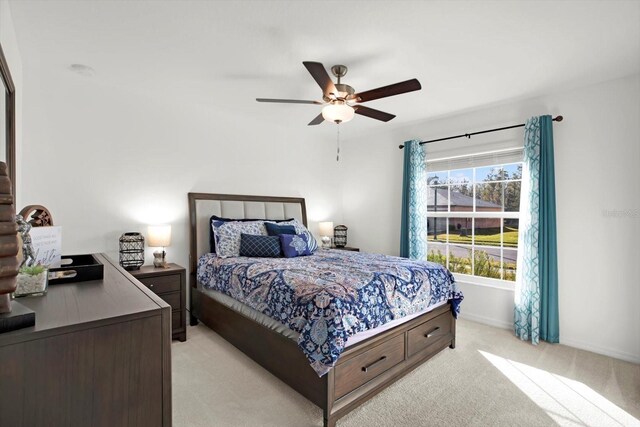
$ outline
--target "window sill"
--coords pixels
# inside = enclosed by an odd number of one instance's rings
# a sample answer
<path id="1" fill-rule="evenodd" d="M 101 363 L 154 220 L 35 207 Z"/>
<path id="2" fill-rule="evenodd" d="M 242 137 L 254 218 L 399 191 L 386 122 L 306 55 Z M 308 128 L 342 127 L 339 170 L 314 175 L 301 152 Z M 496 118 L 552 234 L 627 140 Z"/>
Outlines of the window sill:
<path id="1" fill-rule="evenodd" d="M 468 285 L 487 287 L 499 289 L 514 292 L 515 286 L 515 282 L 508 281 L 474 276 L 458 273 L 452 273 L 457 283 Z"/>

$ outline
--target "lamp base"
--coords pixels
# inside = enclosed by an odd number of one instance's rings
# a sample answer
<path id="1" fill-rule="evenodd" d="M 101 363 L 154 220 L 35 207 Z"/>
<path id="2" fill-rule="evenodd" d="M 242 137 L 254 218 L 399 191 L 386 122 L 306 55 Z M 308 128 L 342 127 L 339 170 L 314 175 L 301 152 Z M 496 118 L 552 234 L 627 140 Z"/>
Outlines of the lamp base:
<path id="1" fill-rule="evenodd" d="M 325 249 L 330 249 L 331 247 L 331 238 L 328 236 L 324 236 L 321 238 L 322 244 L 322 248 Z"/>
<path id="2" fill-rule="evenodd" d="M 166 256 L 166 252 L 164 251 L 156 251 L 152 254 L 154 255 L 153 265 L 157 268 L 167 268 Z"/>

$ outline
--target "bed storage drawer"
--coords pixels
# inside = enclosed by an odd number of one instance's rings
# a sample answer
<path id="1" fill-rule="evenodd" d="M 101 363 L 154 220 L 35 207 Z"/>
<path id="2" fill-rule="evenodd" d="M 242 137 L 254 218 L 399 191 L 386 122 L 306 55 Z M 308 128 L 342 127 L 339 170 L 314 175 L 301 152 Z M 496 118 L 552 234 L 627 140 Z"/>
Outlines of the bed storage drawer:
<path id="1" fill-rule="evenodd" d="M 335 389 L 336 397 L 341 397 L 403 361 L 404 359 L 404 335 L 399 335 L 384 342 L 361 354 L 350 359 L 343 363 L 336 366 L 335 385 Z"/>
<path id="2" fill-rule="evenodd" d="M 452 330 L 451 332 L 452 317 L 450 313 L 446 312 L 409 330 L 407 336 L 407 357 L 409 358 L 425 349 L 435 343 L 453 339 Z"/>

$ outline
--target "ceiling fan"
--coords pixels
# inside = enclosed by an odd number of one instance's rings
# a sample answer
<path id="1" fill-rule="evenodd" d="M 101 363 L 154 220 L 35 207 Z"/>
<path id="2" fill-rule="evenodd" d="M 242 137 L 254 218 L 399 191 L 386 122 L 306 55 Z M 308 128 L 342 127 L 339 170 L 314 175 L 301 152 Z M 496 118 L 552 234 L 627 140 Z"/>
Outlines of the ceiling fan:
<path id="1" fill-rule="evenodd" d="M 260 102 L 307 104 L 324 105 L 322 112 L 307 125 L 317 125 L 326 120 L 337 124 L 349 121 L 357 114 L 385 122 L 389 121 L 397 116 L 382 111 L 366 107 L 359 104 L 366 102 L 422 89 L 421 84 L 416 78 L 358 93 L 351 86 L 341 83 L 341 79 L 346 75 L 348 68 L 343 65 L 335 65 L 331 67 L 332 74 L 338 79 L 335 85 L 329 76 L 323 64 L 316 62 L 304 61 L 303 64 L 321 88 L 323 101 L 259 98 L 255 99 Z"/>

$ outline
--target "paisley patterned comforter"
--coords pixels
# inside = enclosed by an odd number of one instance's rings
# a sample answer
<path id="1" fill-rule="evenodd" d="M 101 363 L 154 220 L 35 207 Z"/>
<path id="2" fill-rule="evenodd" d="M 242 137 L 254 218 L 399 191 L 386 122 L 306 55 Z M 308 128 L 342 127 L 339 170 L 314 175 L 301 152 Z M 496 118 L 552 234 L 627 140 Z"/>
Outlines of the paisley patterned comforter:
<path id="1" fill-rule="evenodd" d="M 375 328 L 395 319 L 416 313 L 442 301 L 451 301 L 453 314 L 457 317 L 463 296 L 458 289 L 450 272 L 439 264 L 383 255 L 337 250 L 318 250 L 313 255 L 294 258 L 251 258 L 245 257 L 219 258 L 212 254 L 203 255 L 198 262 L 197 279 L 204 287 L 224 293 L 282 323 L 300 333 L 298 344 L 320 377 L 333 367 L 344 349 L 348 337 L 362 331 Z"/>

